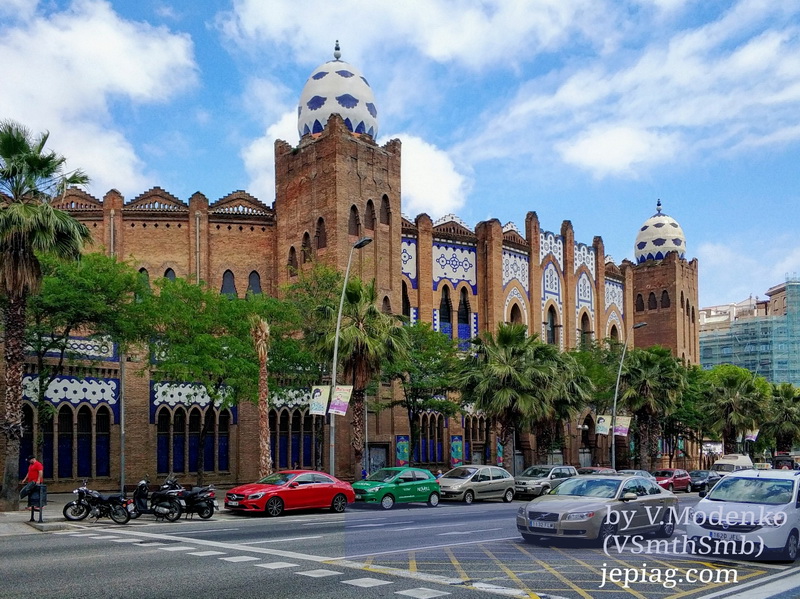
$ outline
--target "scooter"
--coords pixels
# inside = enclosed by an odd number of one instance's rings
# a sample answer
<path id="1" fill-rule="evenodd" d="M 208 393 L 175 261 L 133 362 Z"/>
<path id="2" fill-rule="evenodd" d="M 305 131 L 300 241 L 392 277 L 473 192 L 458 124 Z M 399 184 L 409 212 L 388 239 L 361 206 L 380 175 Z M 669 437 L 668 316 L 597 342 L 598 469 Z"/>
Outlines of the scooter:
<path id="1" fill-rule="evenodd" d="M 134 519 L 143 514 L 152 514 L 158 519 L 163 518 L 170 522 L 178 521 L 183 511 L 182 501 L 177 497 L 177 491 L 166 489 L 166 482 L 158 491 L 150 492 L 150 480 L 147 474 L 138 484 L 133 493 L 133 508 L 130 515 Z"/>
<path id="2" fill-rule="evenodd" d="M 166 479 L 162 489 L 167 489 L 178 492 L 177 497 L 185 502 L 184 510 L 186 514 L 196 514 L 202 519 L 207 519 L 212 517 L 216 508 L 218 508 L 218 504 L 215 498 L 215 487 L 211 485 L 201 487 L 197 486 L 187 489 L 183 488 L 178 482 L 176 476 L 172 475 Z"/>
<path id="3" fill-rule="evenodd" d="M 90 516 L 96 520 L 102 517 L 110 517 L 116 524 L 126 524 L 132 516 L 132 501 L 121 494 L 104 495 L 87 487 L 88 480 L 84 479 L 82 486 L 72 492 L 77 495 L 77 499 L 66 504 L 63 509 L 63 516 L 70 521 L 80 521 Z"/>

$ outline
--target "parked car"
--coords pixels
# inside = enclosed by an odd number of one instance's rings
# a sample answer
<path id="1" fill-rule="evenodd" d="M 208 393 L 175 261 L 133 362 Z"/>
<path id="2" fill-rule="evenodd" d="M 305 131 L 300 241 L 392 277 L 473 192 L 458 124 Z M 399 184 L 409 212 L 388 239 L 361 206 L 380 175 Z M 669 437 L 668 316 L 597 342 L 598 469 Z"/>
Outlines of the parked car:
<path id="1" fill-rule="evenodd" d="M 726 556 L 748 554 L 759 559 L 776 555 L 780 559 L 793 562 L 797 559 L 800 530 L 800 509 L 797 501 L 800 479 L 794 471 L 778 470 L 761 471 L 752 469 L 728 474 L 718 481 L 707 495 L 701 492 L 702 498 L 696 506 L 690 510 L 686 527 L 687 537 L 695 542 L 695 552 L 704 555 L 721 553 Z"/>
<path id="2" fill-rule="evenodd" d="M 519 509 L 516 518 L 517 528 L 525 541 L 534 542 L 541 538 L 574 538 L 595 539 L 602 545 L 607 537 L 619 534 L 640 534 L 652 532 L 663 538 L 670 538 L 674 531 L 675 523 L 672 515 L 677 507 L 677 496 L 660 488 L 652 479 L 615 475 L 595 475 L 570 478 L 546 495 L 534 499 Z"/>
<path id="3" fill-rule="evenodd" d="M 632 476 L 638 476 L 650 479 L 655 480 L 653 474 L 645 470 L 629 469 L 625 469 L 617 471 L 620 474 Z"/>
<path id="4" fill-rule="evenodd" d="M 514 497 L 514 479 L 511 474 L 502 468 L 493 466 L 475 465 L 468 465 L 455 468 L 447 472 L 438 479 L 442 499 L 449 499 L 463 501 L 470 505 L 474 500 L 494 499 L 502 499 L 506 502 L 510 502 Z"/>
<path id="5" fill-rule="evenodd" d="M 658 485 L 670 491 L 681 491 L 690 492 L 691 479 L 689 475 L 685 470 L 672 468 L 668 468 L 655 471 L 652 473 L 655 477 Z"/>
<path id="6" fill-rule="evenodd" d="M 516 495 L 521 497 L 530 496 L 534 497 L 545 494 L 563 482 L 567 478 L 578 475 L 577 471 L 574 467 L 570 466 L 539 465 L 529 467 L 520 474 L 514 477 L 515 483 L 515 491 Z"/>
<path id="7" fill-rule="evenodd" d="M 723 476 L 719 473 L 711 470 L 694 470 L 689 472 L 690 478 L 690 489 L 693 491 L 709 491 L 717 482 Z"/>
<path id="8" fill-rule="evenodd" d="M 383 509 L 391 509 L 395 503 L 427 502 L 429 506 L 435 507 L 439 504 L 440 492 L 439 482 L 429 471 L 417 468 L 407 467 L 386 467 L 377 471 L 364 480 L 353 483 L 356 501 L 362 501 L 366 503 L 379 503 Z"/>
<path id="9" fill-rule="evenodd" d="M 332 476 L 318 471 L 302 470 L 286 470 L 269 475 L 254 483 L 237 486 L 226 493 L 224 507 L 229 510 L 241 512 L 264 512 L 270 516 L 278 516 L 287 510 L 318 508 L 327 508 L 336 513 L 344 512 L 348 504 L 355 502 L 355 495 L 351 485 Z"/>
<path id="10" fill-rule="evenodd" d="M 615 474 L 618 472 L 612 468 L 602 467 L 582 467 L 577 469 L 578 475 L 590 475 L 594 474 L 601 475 L 606 475 Z"/>
<path id="11" fill-rule="evenodd" d="M 741 454 L 725 454 L 712 465 L 711 469 L 722 473 L 733 472 L 753 468 L 753 462 L 749 456 Z"/>

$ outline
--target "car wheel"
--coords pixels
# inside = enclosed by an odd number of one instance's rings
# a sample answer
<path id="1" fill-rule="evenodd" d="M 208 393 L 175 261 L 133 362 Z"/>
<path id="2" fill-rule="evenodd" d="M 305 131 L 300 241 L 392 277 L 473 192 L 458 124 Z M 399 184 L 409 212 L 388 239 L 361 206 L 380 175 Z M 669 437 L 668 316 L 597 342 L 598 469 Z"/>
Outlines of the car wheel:
<path id="1" fill-rule="evenodd" d="M 600 529 L 598 533 L 597 541 L 600 546 L 603 547 L 605 546 L 605 540 L 610 537 L 616 535 L 617 531 L 617 525 L 609 522 L 606 517 L 601 525 Z"/>
<path id="2" fill-rule="evenodd" d="M 798 558 L 798 531 L 793 530 L 787 539 L 786 544 L 782 553 L 782 556 L 786 561 L 793 562 Z"/>
<path id="3" fill-rule="evenodd" d="M 655 536 L 659 538 L 670 538 L 674 534 L 675 526 L 672 516 L 668 513 L 666 520 L 664 520 L 660 526 L 656 531 Z"/>
<path id="4" fill-rule="evenodd" d="M 686 493 L 690 493 L 691 491 L 690 485 L 687 485 L 684 491 Z"/>
<path id="5" fill-rule="evenodd" d="M 505 493 L 503 497 L 503 501 L 507 503 L 511 502 L 513 500 L 514 496 L 514 490 L 512 489 L 508 489 Z"/>
<path id="6" fill-rule="evenodd" d="M 330 509 L 333 512 L 337 513 L 341 513 L 345 511 L 347 505 L 347 501 L 346 496 L 340 493 L 335 496 L 332 501 Z"/>
<path id="7" fill-rule="evenodd" d="M 674 492 L 674 486 L 671 482 L 668 486 L 668 491 L 673 492 Z"/>
<path id="8" fill-rule="evenodd" d="M 438 493 L 434 492 L 429 496 L 428 501 L 428 506 L 435 507 L 439 505 L 439 497 Z"/>
<path id="9" fill-rule="evenodd" d="M 466 491 L 464 495 L 464 502 L 467 504 L 472 504 L 474 500 L 474 493 L 471 491 Z"/>
<path id="10" fill-rule="evenodd" d="M 388 510 L 392 508 L 395 502 L 394 497 L 390 494 L 386 494 L 381 500 L 380 504 L 383 509 Z"/>
<path id="11" fill-rule="evenodd" d="M 543 486 L 540 491 L 539 496 L 542 496 L 550 492 L 550 487 L 548 486 Z"/>
<path id="12" fill-rule="evenodd" d="M 282 514 L 284 510 L 284 504 L 283 500 L 279 497 L 271 497 L 267 502 L 265 506 L 265 510 L 268 515 L 272 517 L 276 517 Z"/>

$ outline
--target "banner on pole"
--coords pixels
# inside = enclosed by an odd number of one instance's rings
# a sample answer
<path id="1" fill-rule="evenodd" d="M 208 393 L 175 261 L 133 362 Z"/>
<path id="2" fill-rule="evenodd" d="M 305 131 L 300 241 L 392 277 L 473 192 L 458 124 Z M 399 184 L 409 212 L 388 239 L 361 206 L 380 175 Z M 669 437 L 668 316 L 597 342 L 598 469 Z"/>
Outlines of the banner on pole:
<path id="1" fill-rule="evenodd" d="M 617 416 L 615 425 L 614 430 L 614 435 L 619 436 L 627 436 L 630 428 L 631 416 Z"/>
<path id="2" fill-rule="evenodd" d="M 450 452 L 450 459 L 451 467 L 460 466 L 463 462 L 463 435 L 451 435 Z"/>
<path id="3" fill-rule="evenodd" d="M 749 441 L 754 442 L 757 440 L 759 432 L 760 429 L 754 429 L 756 430 L 752 430 L 746 431 L 745 436 L 745 441 Z"/>
<path id="4" fill-rule="evenodd" d="M 330 386 L 313 386 L 311 392 L 311 397 L 309 405 L 309 415 L 325 415 L 330 394 Z"/>
<path id="5" fill-rule="evenodd" d="M 396 435 L 396 466 L 404 466 L 408 464 L 409 460 L 410 447 L 409 446 L 409 435 Z"/>
<path id="6" fill-rule="evenodd" d="M 598 435 L 608 435 L 610 431 L 610 425 L 612 419 L 610 415 L 599 415 L 596 422 L 595 427 L 595 433 Z"/>
<path id="7" fill-rule="evenodd" d="M 334 390 L 333 393 L 328 410 L 329 413 L 333 415 L 346 415 L 353 387 L 351 386 L 341 386 L 337 385 Z"/>

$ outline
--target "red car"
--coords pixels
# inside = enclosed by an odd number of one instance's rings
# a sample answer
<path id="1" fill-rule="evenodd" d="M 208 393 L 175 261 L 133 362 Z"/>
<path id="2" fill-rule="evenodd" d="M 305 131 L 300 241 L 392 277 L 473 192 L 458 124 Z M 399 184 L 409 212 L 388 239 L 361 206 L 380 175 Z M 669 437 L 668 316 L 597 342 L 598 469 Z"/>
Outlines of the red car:
<path id="1" fill-rule="evenodd" d="M 655 471 L 652 473 L 655 477 L 658 485 L 670 491 L 677 491 L 681 490 L 688 493 L 691 489 L 691 478 L 686 470 L 669 468 Z"/>
<path id="2" fill-rule="evenodd" d="M 322 472 L 306 470 L 286 470 L 269 475 L 254 483 L 241 485 L 230 490 L 226 493 L 224 505 L 227 510 L 246 512 L 264 512 L 270 516 L 279 516 L 286 510 L 321 508 L 327 508 L 336 513 L 344 512 L 348 504 L 355 502 L 355 494 L 350 484 Z"/>

